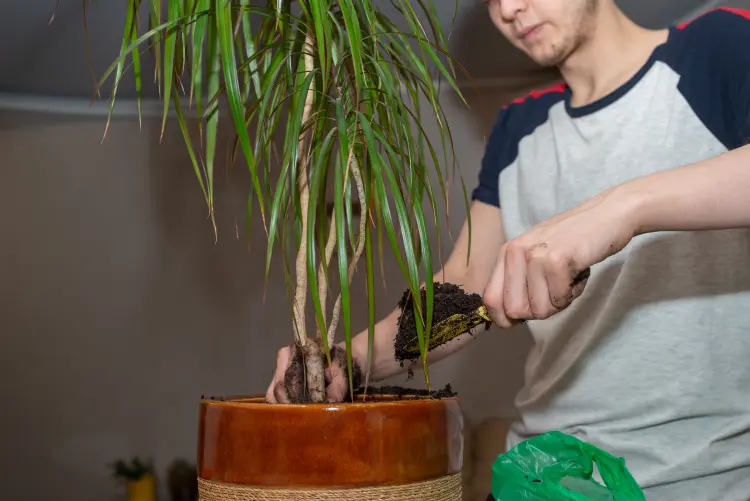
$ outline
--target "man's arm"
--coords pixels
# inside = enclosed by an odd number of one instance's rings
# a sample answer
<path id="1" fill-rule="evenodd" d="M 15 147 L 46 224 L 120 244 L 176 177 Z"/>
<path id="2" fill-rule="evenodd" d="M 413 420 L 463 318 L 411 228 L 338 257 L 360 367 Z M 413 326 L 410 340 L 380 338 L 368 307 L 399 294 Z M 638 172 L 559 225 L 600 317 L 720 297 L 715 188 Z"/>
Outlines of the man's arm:
<path id="1" fill-rule="evenodd" d="M 495 319 L 506 317 L 513 320 L 544 319 L 564 309 L 583 292 L 585 281 L 574 283 L 574 278 L 583 270 L 619 252 L 637 235 L 661 231 L 698 231 L 741 228 L 750 228 L 750 144 L 718 156 L 686 166 L 671 169 L 633 180 L 610 189 L 574 208 L 541 223 L 503 246 L 500 251 L 498 263 L 487 287 L 484 299 Z M 510 324 L 497 322 L 506 328 Z"/>
<path id="2" fill-rule="evenodd" d="M 433 276 L 435 282 L 445 282 L 460 285 L 468 292 L 482 294 L 486 285 L 489 275 L 495 264 L 498 253 L 504 242 L 504 236 L 500 208 L 475 201 L 471 207 L 470 215 L 472 223 L 470 260 L 467 265 L 469 236 L 467 223 L 463 226 L 454 248 L 442 269 Z M 397 321 L 401 311 L 396 307 L 385 319 L 376 324 L 375 329 L 370 380 L 378 381 L 405 371 L 394 357 L 394 342 L 397 331 Z M 469 335 L 462 335 L 439 349 L 428 352 L 428 362 L 434 362 L 442 359 L 464 347 L 473 336 Z M 367 329 L 352 339 L 352 351 L 364 371 L 368 348 L 368 333 Z"/>
<path id="3" fill-rule="evenodd" d="M 668 170 L 632 181 L 621 186 L 617 196 L 629 201 L 630 209 L 629 221 L 635 235 L 660 231 L 695 231 L 750 227 L 750 144 L 707 160 L 684 167 Z"/>
<path id="4" fill-rule="evenodd" d="M 476 201 L 471 205 L 470 216 L 472 224 L 470 261 L 466 264 L 469 251 L 469 235 L 467 222 L 463 226 L 455 245 L 443 268 L 434 275 L 434 281 L 454 283 L 463 287 L 467 292 L 482 293 L 504 240 L 500 209 L 492 205 Z M 397 308 L 375 325 L 370 381 L 378 381 L 405 371 L 395 359 L 394 342 L 397 331 L 397 320 L 401 311 Z M 285 347 L 278 351 L 276 372 L 266 395 L 267 402 L 275 403 L 290 402 L 284 381 L 291 361 L 291 347 Z M 326 371 L 328 401 L 343 401 L 348 390 L 346 362 L 344 357 L 333 357 L 334 368 Z M 366 328 L 352 339 L 352 353 L 354 361 L 363 373 L 366 369 L 368 346 L 368 332 Z M 428 360 L 433 362 L 441 359 L 465 346 L 472 335 L 461 335 L 446 346 L 432 352 L 428 356 Z M 343 349 L 345 344 L 340 342 L 336 348 Z M 298 377 L 296 384 L 301 384 Z"/>

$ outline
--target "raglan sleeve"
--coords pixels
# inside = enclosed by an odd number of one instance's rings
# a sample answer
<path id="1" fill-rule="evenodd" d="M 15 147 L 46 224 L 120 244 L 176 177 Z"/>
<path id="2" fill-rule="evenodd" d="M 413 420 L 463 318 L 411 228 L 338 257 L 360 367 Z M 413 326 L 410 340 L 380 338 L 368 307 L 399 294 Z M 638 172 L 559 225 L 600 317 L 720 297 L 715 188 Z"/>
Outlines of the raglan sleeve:
<path id="1" fill-rule="evenodd" d="M 674 60 L 681 75 L 679 88 L 701 120 L 728 149 L 734 149 L 750 143 L 750 11 L 723 7 L 719 7 L 704 13 L 691 20 L 677 26 L 678 39 L 685 42 L 674 45 L 680 48 Z"/>
<path id="2" fill-rule="evenodd" d="M 721 22 L 722 26 L 717 29 L 722 46 L 718 48 L 716 52 L 720 62 L 727 110 L 732 110 L 726 114 L 730 125 L 737 133 L 737 147 L 750 143 L 750 11 L 746 10 L 724 8 L 720 10 L 721 18 L 717 15 L 716 20 Z"/>
<path id="3" fill-rule="evenodd" d="M 500 207 L 499 186 L 499 178 L 501 171 L 508 165 L 506 160 L 507 154 L 507 119 L 508 111 L 506 107 L 499 113 L 486 143 L 477 184 L 472 193 L 472 200 L 479 201 L 492 206 Z"/>

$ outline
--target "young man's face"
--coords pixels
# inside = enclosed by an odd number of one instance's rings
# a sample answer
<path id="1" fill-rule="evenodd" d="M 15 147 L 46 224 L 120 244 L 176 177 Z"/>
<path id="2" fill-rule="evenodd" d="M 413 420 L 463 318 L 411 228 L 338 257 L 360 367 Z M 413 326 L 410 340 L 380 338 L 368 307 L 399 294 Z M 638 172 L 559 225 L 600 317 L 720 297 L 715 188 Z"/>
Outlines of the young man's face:
<path id="1" fill-rule="evenodd" d="M 516 46 L 522 50 L 541 66 L 553 66 L 561 64 L 586 38 L 592 31 L 599 0 L 482 0 L 487 6 L 492 20 L 499 30 Z"/>

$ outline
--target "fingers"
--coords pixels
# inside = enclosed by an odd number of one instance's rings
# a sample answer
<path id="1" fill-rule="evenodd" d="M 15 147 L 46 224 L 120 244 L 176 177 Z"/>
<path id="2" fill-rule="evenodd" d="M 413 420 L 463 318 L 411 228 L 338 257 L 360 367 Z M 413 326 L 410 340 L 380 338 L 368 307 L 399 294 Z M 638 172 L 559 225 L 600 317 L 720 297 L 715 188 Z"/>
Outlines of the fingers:
<path id="1" fill-rule="evenodd" d="M 274 375 L 266 393 L 266 401 L 269 403 L 288 403 L 288 397 L 283 383 L 284 379 L 284 375 L 289 365 L 290 359 L 290 349 L 288 346 L 282 348 L 277 352 L 276 365 Z"/>
<path id="2" fill-rule="evenodd" d="M 275 403 L 285 404 L 291 401 L 287 392 L 285 383 L 283 381 L 279 381 L 275 383 L 273 388 L 273 392 Z"/>
<path id="3" fill-rule="evenodd" d="M 544 259 L 540 257 L 544 254 L 538 251 L 534 252 L 535 249 L 542 250 L 546 248 L 546 244 L 540 244 L 531 247 L 526 253 L 527 267 L 527 280 L 529 293 L 528 298 L 530 314 L 529 318 L 538 319 L 546 319 L 559 311 L 555 304 L 551 301 L 548 285 Z"/>
<path id="4" fill-rule="evenodd" d="M 568 307 L 573 301 L 583 293 L 590 272 L 587 268 L 579 277 L 579 268 L 571 257 L 551 249 L 545 242 L 529 239 L 516 239 L 509 242 L 501 248 L 496 266 L 485 290 L 483 300 L 496 324 L 503 328 L 509 328 L 523 321 L 546 319 Z"/>
<path id="5" fill-rule="evenodd" d="M 573 280 L 572 293 L 574 299 L 580 296 L 583 292 L 590 276 L 591 272 L 590 268 L 586 268 L 586 269 L 577 275 Z"/>
<path id="6" fill-rule="evenodd" d="M 294 343 L 290 348 L 291 352 L 289 365 L 284 373 L 283 382 L 284 387 L 288 401 L 287 403 L 300 403 L 304 401 L 305 392 L 305 367 L 301 349 Z M 278 395 L 285 395 L 279 387 Z"/>
<path id="7" fill-rule="evenodd" d="M 565 309 L 578 297 L 582 294 L 588 279 L 591 270 L 587 269 L 578 279 L 578 269 L 575 263 L 571 258 L 560 255 L 550 255 L 545 257 L 545 264 L 547 280 L 549 288 L 550 302 L 553 306 L 559 310 Z"/>
<path id="8" fill-rule="evenodd" d="M 304 386 L 304 362 L 301 351 L 295 344 L 280 349 L 277 354 L 276 366 L 273 379 L 267 390 L 265 398 L 267 402 L 272 404 L 301 403 L 305 401 L 306 388 Z M 331 366 L 326 365 L 324 372 L 327 397 L 327 401 L 331 403 L 343 402 L 349 396 L 349 386 L 346 351 L 338 346 L 334 346 L 331 351 Z M 358 388 L 361 378 L 361 369 L 355 360 L 352 370 L 354 387 Z"/>
<path id="9" fill-rule="evenodd" d="M 327 367 L 325 371 L 326 383 L 326 390 L 328 402 L 335 403 L 343 402 L 348 395 L 349 390 L 348 381 L 346 351 L 336 346 L 332 349 L 331 358 L 331 366 Z"/>
<path id="10" fill-rule="evenodd" d="M 526 250 L 522 244 L 511 241 L 506 250 L 505 261 L 504 280 L 505 284 L 504 289 L 503 304 L 505 311 L 505 315 L 512 321 L 533 318 L 529 303 L 529 293 L 527 285 L 527 265 Z"/>
<path id="11" fill-rule="evenodd" d="M 483 302 L 486 305 L 495 324 L 503 328 L 509 328 L 516 324 L 506 316 L 504 304 L 505 258 L 506 248 L 504 245 L 501 249 L 494 269 L 483 294 Z"/>
<path id="12" fill-rule="evenodd" d="M 303 392 L 303 369 L 301 353 L 295 344 L 280 349 L 277 354 L 276 367 L 273 379 L 266 393 L 266 402 L 273 404 L 280 403 L 280 404 L 297 402 L 301 400 Z"/>

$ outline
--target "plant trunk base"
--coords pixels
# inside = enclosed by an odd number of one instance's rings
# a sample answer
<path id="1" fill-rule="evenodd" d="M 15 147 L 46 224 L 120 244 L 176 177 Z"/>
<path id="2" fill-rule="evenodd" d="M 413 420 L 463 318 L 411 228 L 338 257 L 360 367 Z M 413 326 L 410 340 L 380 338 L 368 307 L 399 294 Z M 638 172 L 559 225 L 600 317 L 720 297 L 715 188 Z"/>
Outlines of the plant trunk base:
<path id="1" fill-rule="evenodd" d="M 375 487 L 316 489 L 302 488 L 298 489 L 257 487 L 219 483 L 198 478 L 199 501 L 376 501 L 462 501 L 461 473 L 457 473 L 431 480 L 406 484 Z"/>

